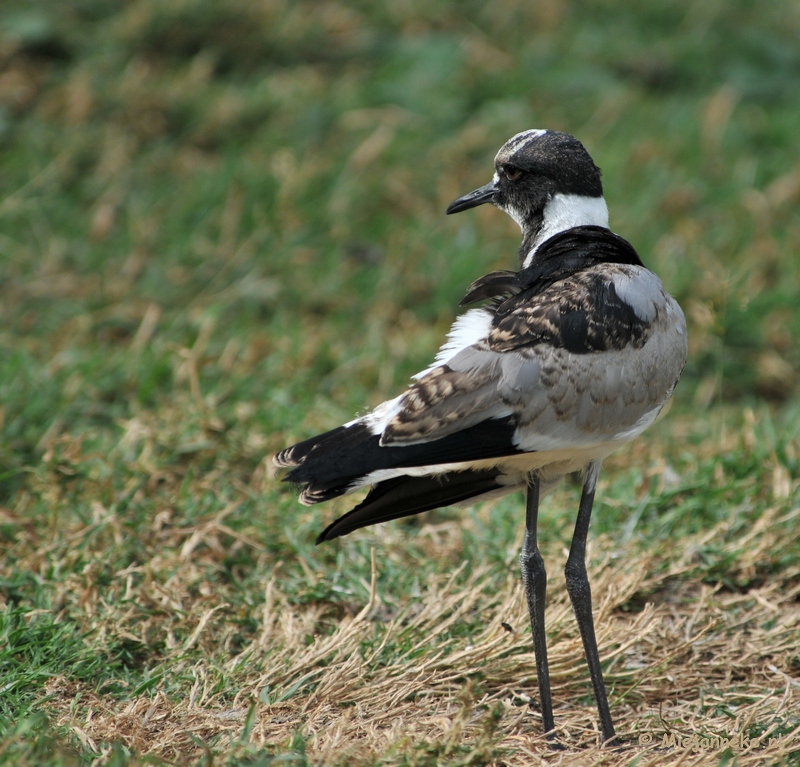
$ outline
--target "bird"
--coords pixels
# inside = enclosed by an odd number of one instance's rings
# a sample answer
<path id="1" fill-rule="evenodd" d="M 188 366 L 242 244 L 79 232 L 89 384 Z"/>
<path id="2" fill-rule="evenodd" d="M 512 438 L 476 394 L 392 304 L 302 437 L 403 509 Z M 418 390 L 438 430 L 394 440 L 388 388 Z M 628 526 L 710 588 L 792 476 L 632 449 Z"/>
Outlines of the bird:
<path id="1" fill-rule="evenodd" d="M 526 493 L 524 534 L 520 562 L 531 627 L 543 731 L 552 743 L 555 733 L 544 620 L 547 572 L 536 538 L 540 498 L 568 474 L 582 472 L 582 492 L 564 573 L 586 658 L 604 744 L 617 743 L 598 652 L 585 548 L 602 460 L 651 426 L 671 397 L 684 369 L 688 348 L 684 313 L 656 274 L 645 267 L 633 245 L 611 231 L 600 171 L 579 139 L 557 130 L 533 129 L 514 134 L 496 153 L 492 180 L 451 203 L 445 213 L 456 214 L 488 203 L 507 213 L 520 227 L 519 269 L 490 272 L 470 285 L 460 305 L 480 304 L 457 317 L 431 365 L 414 376 L 404 392 L 343 425 L 284 449 L 272 458 L 283 479 L 301 489 L 299 501 L 309 506 L 369 487 L 366 498 L 319 533 L 318 545 L 368 526 L 446 506 L 461 506 L 519 491 Z"/>

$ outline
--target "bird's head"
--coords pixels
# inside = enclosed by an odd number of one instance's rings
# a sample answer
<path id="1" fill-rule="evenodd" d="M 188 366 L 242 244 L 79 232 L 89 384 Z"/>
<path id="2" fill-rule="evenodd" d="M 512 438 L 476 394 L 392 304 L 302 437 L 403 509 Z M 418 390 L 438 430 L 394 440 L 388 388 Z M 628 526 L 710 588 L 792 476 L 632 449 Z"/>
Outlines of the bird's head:
<path id="1" fill-rule="evenodd" d="M 529 130 L 516 134 L 501 147 L 495 158 L 495 174 L 489 183 L 455 200 L 447 209 L 448 215 L 487 203 L 491 203 L 505 212 L 517 222 L 523 232 L 523 245 L 528 240 L 528 248 L 532 249 L 547 237 L 571 227 L 585 225 L 607 226 L 608 222 L 600 171 L 580 141 L 568 134 L 549 130 Z"/>

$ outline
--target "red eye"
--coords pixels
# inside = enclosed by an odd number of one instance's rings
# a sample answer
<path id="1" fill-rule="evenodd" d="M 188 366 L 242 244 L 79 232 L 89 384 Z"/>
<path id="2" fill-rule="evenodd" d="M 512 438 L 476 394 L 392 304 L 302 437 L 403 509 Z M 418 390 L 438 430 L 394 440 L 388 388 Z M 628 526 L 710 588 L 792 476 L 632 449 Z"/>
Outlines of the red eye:
<path id="1" fill-rule="evenodd" d="M 510 164 L 505 164 L 502 169 L 505 176 L 512 182 L 518 180 L 523 174 L 522 170 Z"/>

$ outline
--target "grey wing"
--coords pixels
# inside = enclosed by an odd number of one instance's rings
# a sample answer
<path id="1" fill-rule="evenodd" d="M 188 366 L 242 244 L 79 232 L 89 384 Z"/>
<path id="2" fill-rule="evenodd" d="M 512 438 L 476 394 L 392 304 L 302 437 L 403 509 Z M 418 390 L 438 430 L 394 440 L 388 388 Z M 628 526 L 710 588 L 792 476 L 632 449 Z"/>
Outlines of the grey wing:
<path id="1" fill-rule="evenodd" d="M 401 445 L 432 441 L 491 418 L 512 417 L 515 424 L 514 448 L 528 452 L 590 447 L 609 442 L 625 442 L 650 425 L 671 395 L 685 364 L 687 346 L 684 315 L 672 297 L 665 293 L 658 278 L 640 267 L 629 267 L 612 276 L 622 296 L 637 296 L 633 307 L 648 330 L 635 344 L 588 353 L 577 353 L 555 343 L 552 334 L 545 342 L 537 332 L 528 332 L 528 343 L 509 344 L 509 331 L 523 339 L 534 323 L 545 323 L 551 332 L 554 320 L 537 304 L 534 311 L 525 307 L 482 340 L 455 353 L 449 360 L 426 373 L 396 403 L 382 430 L 381 445 Z M 638 283 L 646 298 L 639 297 L 630 282 Z"/>

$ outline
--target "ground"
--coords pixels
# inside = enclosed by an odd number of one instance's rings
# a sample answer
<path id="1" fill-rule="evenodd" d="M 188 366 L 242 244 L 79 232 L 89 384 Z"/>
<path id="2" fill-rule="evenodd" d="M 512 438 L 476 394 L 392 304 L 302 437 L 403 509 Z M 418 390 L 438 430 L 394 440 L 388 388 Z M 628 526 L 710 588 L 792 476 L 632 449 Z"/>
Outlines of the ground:
<path id="1" fill-rule="evenodd" d="M 800 506 L 798 453 L 800 344 L 800 161 L 797 155 L 800 11 L 794 2 L 639 3 L 635 10 L 606 0 L 395 3 L 159 0 L 6 0 L 0 14 L 0 760 L 11 765 L 136 764 L 268 765 L 797 764 L 800 760 Z M 562 577 L 580 486 L 567 482 L 544 502 L 539 526 L 549 575 L 547 625 L 560 750 L 549 747 L 540 732 L 533 657 L 517 562 L 524 527 L 521 497 L 381 525 L 316 548 L 314 538 L 348 502 L 305 508 L 272 473 L 268 455 L 393 396 L 433 357 L 470 282 L 491 269 L 513 268 L 518 234 L 514 223 L 490 207 L 445 218 L 447 203 L 487 181 L 496 149 L 513 133 L 536 126 L 577 134 L 602 168 L 613 229 L 631 241 L 686 309 L 691 357 L 671 408 L 643 437 L 604 463 L 588 555 L 599 645 L 621 748 L 601 750 L 589 679 Z"/>

